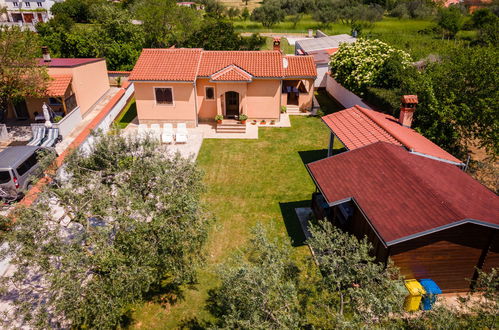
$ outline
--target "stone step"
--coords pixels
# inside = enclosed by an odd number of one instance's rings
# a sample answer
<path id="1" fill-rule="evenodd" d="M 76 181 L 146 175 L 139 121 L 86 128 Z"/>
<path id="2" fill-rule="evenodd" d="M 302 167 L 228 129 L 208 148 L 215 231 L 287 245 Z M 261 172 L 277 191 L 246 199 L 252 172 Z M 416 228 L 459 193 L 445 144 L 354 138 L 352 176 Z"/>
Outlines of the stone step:
<path id="1" fill-rule="evenodd" d="M 216 132 L 219 133 L 242 133 L 242 134 L 246 133 L 246 131 L 244 128 L 243 130 L 237 129 L 219 129 L 217 128 Z"/>

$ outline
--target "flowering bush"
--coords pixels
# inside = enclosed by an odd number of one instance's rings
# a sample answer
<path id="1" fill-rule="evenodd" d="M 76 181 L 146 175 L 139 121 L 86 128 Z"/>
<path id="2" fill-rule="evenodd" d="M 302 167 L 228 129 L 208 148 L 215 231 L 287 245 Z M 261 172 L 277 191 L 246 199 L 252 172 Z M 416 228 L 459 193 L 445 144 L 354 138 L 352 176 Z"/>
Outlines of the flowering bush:
<path id="1" fill-rule="evenodd" d="M 341 44 L 338 51 L 331 56 L 330 64 L 332 77 L 346 88 L 357 93 L 362 94 L 365 88 L 385 85 L 384 80 L 392 80 L 393 77 L 390 77 L 391 71 L 386 69 L 387 63 L 392 62 L 396 62 L 401 68 L 406 68 L 410 65 L 411 59 L 409 54 L 401 50 L 396 49 L 379 40 L 369 40 L 359 39 L 355 43 L 349 44 Z"/>

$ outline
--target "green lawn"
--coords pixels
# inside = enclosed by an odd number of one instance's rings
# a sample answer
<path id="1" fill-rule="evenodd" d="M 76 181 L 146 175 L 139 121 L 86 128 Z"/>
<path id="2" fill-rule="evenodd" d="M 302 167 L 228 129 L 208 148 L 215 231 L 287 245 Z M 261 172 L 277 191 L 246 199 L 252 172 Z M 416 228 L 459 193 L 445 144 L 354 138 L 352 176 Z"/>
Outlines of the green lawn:
<path id="1" fill-rule="evenodd" d="M 118 128 L 122 129 L 126 128 L 131 121 L 135 118 L 137 117 L 137 112 L 135 99 L 133 98 L 132 98 L 121 113 L 118 116 L 115 120 L 115 124 L 116 124 Z"/>
<path id="2" fill-rule="evenodd" d="M 323 158 L 327 155 L 328 130 L 318 117 L 291 116 L 292 124 L 292 128 L 259 128 L 259 140 L 205 139 L 197 160 L 198 164 L 206 172 L 204 180 L 207 190 L 203 198 L 207 208 L 216 219 L 212 227 L 206 249 L 207 265 L 199 271 L 199 283 L 191 288 L 186 288 L 184 299 L 169 309 L 165 308 L 153 303 L 148 303 L 136 309 L 134 316 L 134 327 L 139 328 L 169 329 L 177 327 L 187 320 L 195 318 L 198 322 L 210 321 L 210 315 L 203 309 L 209 290 L 216 285 L 215 269 L 218 264 L 226 260 L 228 256 L 247 242 L 252 227 L 261 222 L 270 232 L 272 236 L 290 240 L 289 247 L 299 264 L 304 265 L 306 259 L 310 258 L 309 249 L 302 244 L 304 238 L 293 209 L 300 206 L 307 206 L 315 187 L 303 164 Z"/>
<path id="3" fill-rule="evenodd" d="M 288 39 L 283 38 L 282 40 L 281 38 L 281 43 L 280 47 L 284 54 L 294 54 L 295 50 L 294 46 L 291 46 L 287 40 Z M 268 37 L 267 36 L 265 45 L 264 45 L 259 49 L 264 50 L 272 50 L 273 48 L 273 39 L 272 37 Z"/>

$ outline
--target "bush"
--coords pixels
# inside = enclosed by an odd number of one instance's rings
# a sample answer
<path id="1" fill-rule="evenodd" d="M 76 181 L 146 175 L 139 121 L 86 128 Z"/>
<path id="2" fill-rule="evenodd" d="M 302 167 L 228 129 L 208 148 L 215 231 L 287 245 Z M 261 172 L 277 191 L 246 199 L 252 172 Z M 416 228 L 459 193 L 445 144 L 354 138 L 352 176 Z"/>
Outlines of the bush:
<path id="1" fill-rule="evenodd" d="M 367 102 L 373 105 L 376 109 L 392 115 L 394 116 L 398 113 L 398 109 L 400 105 L 400 99 L 401 93 L 399 89 L 389 89 L 383 88 L 369 87 L 366 91 L 364 98 Z"/>
<path id="2" fill-rule="evenodd" d="M 360 39 L 352 44 L 341 44 L 338 51 L 332 55 L 330 64 L 332 75 L 336 80 L 346 88 L 356 93 L 362 94 L 367 87 L 378 86 L 382 80 L 387 78 L 386 74 L 394 70 L 385 67 L 387 63 L 399 62 L 397 72 L 410 66 L 410 55 L 403 51 L 396 49 L 377 39 L 373 40 Z"/>

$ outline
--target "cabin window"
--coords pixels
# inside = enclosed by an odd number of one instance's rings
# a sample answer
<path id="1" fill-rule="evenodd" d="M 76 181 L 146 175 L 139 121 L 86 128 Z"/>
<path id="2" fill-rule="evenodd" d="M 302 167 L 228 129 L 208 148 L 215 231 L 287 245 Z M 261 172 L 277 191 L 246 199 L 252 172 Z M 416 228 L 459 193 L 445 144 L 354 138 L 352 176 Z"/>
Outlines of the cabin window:
<path id="1" fill-rule="evenodd" d="M 51 105 L 55 106 L 60 105 L 62 104 L 60 99 L 52 97 L 50 97 L 49 100 L 49 105 Z"/>
<path id="2" fill-rule="evenodd" d="M 26 8 L 30 8 L 31 6 L 30 7 L 30 2 L 25 2 L 25 6 Z"/>
<path id="3" fill-rule="evenodd" d="M 155 88 L 155 92 L 156 102 L 157 104 L 172 105 L 173 103 L 173 91 L 171 87 L 165 87 L 163 88 Z"/>
<path id="4" fill-rule="evenodd" d="M 214 88 L 215 87 L 206 87 L 205 90 L 205 96 L 207 100 L 213 100 L 215 99 Z"/>
<path id="5" fill-rule="evenodd" d="M 13 6 L 16 7 L 18 7 L 18 2 L 13 2 Z"/>
<path id="6" fill-rule="evenodd" d="M 40 7 L 42 7 L 43 3 L 42 5 L 42 2 L 37 2 L 37 6 Z"/>

